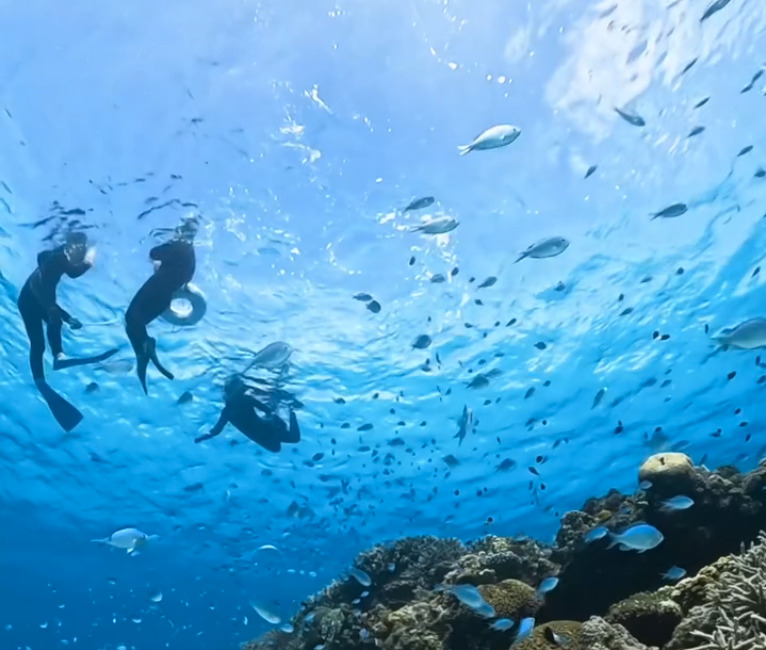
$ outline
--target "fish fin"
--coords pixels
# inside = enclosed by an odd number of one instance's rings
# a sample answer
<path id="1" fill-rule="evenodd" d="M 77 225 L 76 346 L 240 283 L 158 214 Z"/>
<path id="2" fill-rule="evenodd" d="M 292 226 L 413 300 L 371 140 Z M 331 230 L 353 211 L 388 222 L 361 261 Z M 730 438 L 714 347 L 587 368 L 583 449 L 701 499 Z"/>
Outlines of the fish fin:
<path id="1" fill-rule="evenodd" d="M 514 261 L 514 264 L 519 262 L 529 256 L 528 255 L 525 251 L 524 253 L 521 253 L 519 257 Z"/>
<path id="2" fill-rule="evenodd" d="M 607 550 L 612 548 L 619 544 L 620 544 L 620 542 L 617 537 L 617 536 L 610 534 L 610 542 L 608 546 L 607 545 Z"/>
<path id="3" fill-rule="evenodd" d="M 473 148 L 473 146 L 471 145 L 459 145 L 458 148 L 461 156 L 467 155 Z"/>

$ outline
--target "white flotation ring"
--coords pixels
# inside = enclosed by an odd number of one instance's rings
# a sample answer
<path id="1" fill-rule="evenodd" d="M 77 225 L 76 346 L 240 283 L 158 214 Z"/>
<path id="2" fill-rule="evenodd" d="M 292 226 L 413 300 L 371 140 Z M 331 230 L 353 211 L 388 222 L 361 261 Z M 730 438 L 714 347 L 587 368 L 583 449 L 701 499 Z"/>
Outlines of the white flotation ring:
<path id="1" fill-rule="evenodd" d="M 201 290 L 192 283 L 189 283 L 174 293 L 170 307 L 161 316 L 165 321 L 175 326 L 186 327 L 196 325 L 204 317 L 207 307 L 206 299 Z M 190 305 L 190 309 L 181 309 L 173 303 L 178 300 L 187 301 Z"/>

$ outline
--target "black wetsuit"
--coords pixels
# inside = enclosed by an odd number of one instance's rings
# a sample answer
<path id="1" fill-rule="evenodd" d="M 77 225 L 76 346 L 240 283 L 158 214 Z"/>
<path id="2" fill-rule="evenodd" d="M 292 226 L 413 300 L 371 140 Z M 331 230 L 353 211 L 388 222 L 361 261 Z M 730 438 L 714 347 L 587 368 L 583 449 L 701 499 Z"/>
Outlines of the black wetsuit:
<path id="1" fill-rule="evenodd" d="M 208 434 L 198 437 L 194 442 L 199 442 L 210 439 L 222 433 L 227 423 L 231 423 L 242 433 L 251 440 L 269 451 L 276 452 L 281 451 L 281 443 L 300 443 L 300 430 L 294 412 L 290 410 L 290 427 L 269 408 L 258 400 L 251 393 L 245 392 L 227 399 L 225 406 L 218 421 Z M 265 417 L 261 417 L 256 413 L 256 409 L 266 413 Z"/>
<path id="2" fill-rule="evenodd" d="M 48 342 L 55 357 L 62 353 L 62 326 L 64 322 L 75 325 L 80 324 L 56 303 L 56 291 L 58 283 L 64 274 L 72 278 L 80 278 L 91 266 L 88 262 L 75 263 L 71 262 L 63 246 L 54 250 L 39 253 L 37 259 L 38 267 L 27 280 L 20 293 L 17 304 L 23 320 L 30 343 L 30 364 L 35 381 L 44 379 L 43 360 L 45 349 L 45 338 L 43 330 L 43 323 L 47 323 L 47 332 Z"/>
<path id="3" fill-rule="evenodd" d="M 164 375 L 171 379 L 173 375 L 158 364 L 153 348 L 155 340 L 148 336 L 147 325 L 158 317 L 170 307 L 174 293 L 191 281 L 195 272 L 196 258 L 193 242 L 177 239 L 151 249 L 150 258 L 161 263 L 156 272 L 146 281 L 133 298 L 126 313 L 126 332 L 138 359 L 139 378 L 146 392 L 145 378 L 146 366 L 150 358 Z M 147 348 L 147 342 L 152 346 L 151 350 Z"/>

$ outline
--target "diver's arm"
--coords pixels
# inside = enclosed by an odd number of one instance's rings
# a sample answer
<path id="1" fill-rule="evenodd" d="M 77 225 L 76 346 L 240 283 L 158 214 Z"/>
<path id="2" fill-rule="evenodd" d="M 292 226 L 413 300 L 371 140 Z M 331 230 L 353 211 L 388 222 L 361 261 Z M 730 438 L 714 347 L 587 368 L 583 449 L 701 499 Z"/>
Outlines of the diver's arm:
<path id="1" fill-rule="evenodd" d="M 195 443 L 197 443 L 211 439 L 221 434 L 225 427 L 228 422 L 227 410 L 224 408 L 219 419 L 209 433 L 198 437 L 195 439 Z"/>
<path id="2" fill-rule="evenodd" d="M 168 261 L 177 247 L 177 241 L 170 241 L 152 248 L 149 253 L 150 259 L 156 262 L 164 262 Z"/>

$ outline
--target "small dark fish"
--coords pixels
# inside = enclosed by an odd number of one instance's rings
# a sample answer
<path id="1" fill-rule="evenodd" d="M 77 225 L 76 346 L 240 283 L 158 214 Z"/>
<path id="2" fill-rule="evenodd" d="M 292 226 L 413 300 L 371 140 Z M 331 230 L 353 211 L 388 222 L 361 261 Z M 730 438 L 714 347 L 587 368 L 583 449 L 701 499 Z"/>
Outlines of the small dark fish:
<path id="1" fill-rule="evenodd" d="M 543 342 L 538 342 L 533 346 L 540 350 L 545 350 L 547 347 L 547 345 Z"/>
<path id="2" fill-rule="evenodd" d="M 200 491 L 204 489 L 204 485 L 202 483 L 198 482 L 198 483 L 191 484 L 182 488 L 187 492 L 195 492 Z"/>
<path id="3" fill-rule="evenodd" d="M 433 283 L 443 283 L 447 280 L 443 274 L 436 274 L 430 278 L 430 282 Z"/>
<path id="4" fill-rule="evenodd" d="M 467 385 L 468 387 L 474 389 L 483 388 L 489 385 L 489 380 L 484 374 L 478 373 Z"/>
<path id="5" fill-rule="evenodd" d="M 427 196 L 412 200 L 407 207 L 402 211 L 405 212 L 423 209 L 430 206 L 435 202 L 435 198 L 432 196 Z"/>
<path id="6" fill-rule="evenodd" d="M 358 427 L 357 431 L 363 432 L 372 430 L 374 426 L 370 423 L 366 423 Z"/>
<path id="7" fill-rule="evenodd" d="M 508 471 L 516 467 L 517 463 L 512 459 L 506 458 L 498 465 L 496 471 Z"/>
<path id="8" fill-rule="evenodd" d="M 458 459 L 454 456 L 454 455 L 450 454 L 443 458 L 443 461 L 450 467 L 454 467 L 458 465 L 459 463 Z"/>
<path id="9" fill-rule="evenodd" d="M 700 134 L 705 131 L 705 127 L 703 126 L 695 126 L 690 132 L 686 138 L 690 138 Z"/>
<path id="10" fill-rule="evenodd" d="M 592 409 L 596 408 L 601 402 L 606 392 L 606 388 L 601 388 L 597 393 L 594 398 L 592 405 Z"/>
<path id="11" fill-rule="evenodd" d="M 90 382 L 86 387 L 85 392 L 89 394 L 96 392 L 99 390 L 99 385 L 95 382 Z"/>
<path id="12" fill-rule="evenodd" d="M 706 104 L 710 99 L 710 97 L 705 97 L 692 107 L 696 109 L 700 108 Z"/>
<path id="13" fill-rule="evenodd" d="M 755 83 L 764 73 L 763 69 L 761 69 L 754 74 L 751 80 L 740 92 L 742 94 L 748 92 L 753 88 Z"/>
<path id="14" fill-rule="evenodd" d="M 615 107 L 614 109 L 617 114 L 630 124 L 637 127 L 641 127 L 645 126 L 646 122 L 641 116 L 627 113 Z"/>
<path id="15" fill-rule="evenodd" d="M 686 213 L 689 207 L 684 203 L 675 203 L 653 214 L 651 219 L 662 218 L 673 218 L 678 217 Z"/>
<path id="16" fill-rule="evenodd" d="M 597 165 L 593 165 L 588 168 L 588 169 L 585 174 L 584 179 L 586 179 L 590 177 L 597 169 Z"/>
<path id="17" fill-rule="evenodd" d="M 413 349 L 426 349 L 431 345 L 432 341 L 431 337 L 427 335 L 423 334 L 416 338 L 412 345 Z"/>
<path id="18" fill-rule="evenodd" d="M 745 155 L 751 151 L 752 151 L 753 147 L 752 145 L 748 145 L 740 150 L 737 155 L 737 157 L 740 157 Z"/>
<path id="19" fill-rule="evenodd" d="M 691 62 L 686 65 L 680 74 L 682 75 L 689 71 L 696 63 L 698 59 L 699 58 L 694 58 Z"/>
<path id="20" fill-rule="evenodd" d="M 373 298 L 370 294 L 366 293 L 358 293 L 353 296 L 353 299 L 359 301 L 364 302 L 368 302 L 373 300 Z"/>
<path id="21" fill-rule="evenodd" d="M 177 404 L 181 405 L 189 402 L 192 401 L 193 397 L 192 393 L 188 391 L 184 391 L 181 395 L 177 400 Z"/>
<path id="22" fill-rule="evenodd" d="M 535 389 L 536 388 L 532 387 L 528 389 L 525 394 L 524 399 L 528 399 L 534 395 Z"/>
<path id="23" fill-rule="evenodd" d="M 381 310 L 381 305 L 375 300 L 370 301 L 365 307 L 373 313 L 378 314 Z"/>
<path id="24" fill-rule="evenodd" d="M 478 288 L 487 288 L 492 286 L 497 282 L 497 278 L 493 276 L 491 276 L 486 279 L 479 285 L 478 284 Z"/>
<path id="25" fill-rule="evenodd" d="M 762 178 L 766 177 L 766 172 L 763 168 L 759 168 L 754 174 L 754 177 L 758 178 Z"/>
<path id="26" fill-rule="evenodd" d="M 730 0 L 715 0 L 705 11 L 700 19 L 700 23 L 705 21 L 719 11 L 726 7 L 730 2 Z"/>

